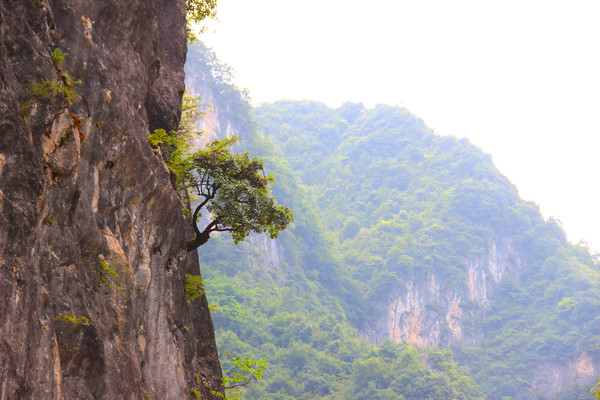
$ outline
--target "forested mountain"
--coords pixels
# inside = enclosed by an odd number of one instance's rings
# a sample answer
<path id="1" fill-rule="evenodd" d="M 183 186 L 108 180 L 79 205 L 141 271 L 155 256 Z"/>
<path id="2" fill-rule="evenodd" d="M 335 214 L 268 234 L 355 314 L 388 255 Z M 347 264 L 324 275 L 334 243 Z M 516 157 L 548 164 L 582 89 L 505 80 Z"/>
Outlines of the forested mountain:
<path id="1" fill-rule="evenodd" d="M 586 247 L 568 243 L 557 219 L 544 220 L 535 204 L 521 200 L 515 187 L 496 170 L 490 157 L 466 140 L 437 135 L 406 109 L 381 105 L 371 109 L 348 102 L 336 110 L 316 102 L 286 101 L 250 109 L 246 96 L 230 83 L 230 71 L 207 49 L 198 45 L 189 52 L 186 73 L 189 88 L 211 102 L 212 111 L 202 123 L 208 137 L 235 133 L 244 139 L 241 149 L 262 157 L 278 181 L 273 188 L 278 201 L 294 210 L 295 222 L 274 242 L 258 235 L 236 247 L 227 236 L 214 237 L 199 251 L 208 299 L 216 307 L 213 312 L 219 347 L 235 355 L 266 357 L 269 365 L 263 380 L 241 395 L 246 399 L 592 399 L 590 389 L 600 372 L 600 274 L 598 261 Z"/>

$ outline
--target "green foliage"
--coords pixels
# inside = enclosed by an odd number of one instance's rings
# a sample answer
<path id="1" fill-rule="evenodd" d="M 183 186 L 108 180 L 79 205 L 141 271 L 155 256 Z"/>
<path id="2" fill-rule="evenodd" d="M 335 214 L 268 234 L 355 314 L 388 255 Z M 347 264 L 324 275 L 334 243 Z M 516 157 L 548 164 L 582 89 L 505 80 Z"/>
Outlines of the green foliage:
<path id="1" fill-rule="evenodd" d="M 72 324 L 76 324 L 89 325 L 90 323 L 88 318 L 84 316 L 77 317 L 73 315 L 71 315 L 65 312 L 62 312 L 54 317 L 55 321 L 62 321 L 67 322 Z"/>
<path id="2" fill-rule="evenodd" d="M 73 131 L 70 129 L 66 131 L 65 136 L 61 137 L 60 139 L 60 143 L 61 145 L 65 145 L 69 143 L 73 138 Z"/>
<path id="3" fill-rule="evenodd" d="M 195 122 L 205 114 L 201 110 L 200 97 L 195 97 L 185 92 L 182 99 L 182 116 L 177 130 L 168 132 L 163 129 L 157 129 L 148 136 L 148 142 L 156 151 L 161 153 L 167 165 L 177 178 L 177 185 L 180 187 L 184 186 L 184 178 L 187 174 L 192 173 L 189 156 L 190 152 L 190 145 L 194 139 L 200 136 L 201 132 L 196 131 Z"/>
<path id="4" fill-rule="evenodd" d="M 578 305 L 578 302 L 571 298 L 567 297 L 565 298 L 564 298 L 558 303 L 556 307 L 558 312 L 563 313 L 569 312 L 570 311 Z"/>
<path id="5" fill-rule="evenodd" d="M 148 141 L 150 145 L 157 149 L 161 149 L 161 151 L 169 169 L 175 173 L 177 177 L 179 177 L 184 169 L 187 161 L 183 158 L 185 152 L 189 146 L 187 138 L 180 136 L 173 132 L 170 135 L 165 129 L 156 129 L 153 133 L 148 136 Z M 177 181 L 180 182 L 180 177 Z"/>
<path id="6" fill-rule="evenodd" d="M 39 82 L 31 81 L 26 89 L 27 96 L 22 105 L 22 111 L 25 112 L 37 101 L 49 101 L 53 103 L 65 101 L 69 104 L 73 104 L 77 99 L 78 96 L 72 85 L 81 84 L 81 81 L 74 81 L 67 72 L 63 72 L 61 75 L 61 80 L 54 78 L 49 80 L 43 79 Z"/>
<path id="7" fill-rule="evenodd" d="M 99 263 L 101 267 L 100 272 L 100 274 L 104 276 L 106 280 L 102 283 L 106 283 L 108 279 L 108 277 L 119 278 L 119 274 L 113 269 L 110 267 L 108 261 L 101 259 L 100 258 Z"/>
<path id="8" fill-rule="evenodd" d="M 70 88 L 64 85 L 64 83 L 55 78 L 50 80 L 42 79 L 40 83 L 34 81 L 30 83 L 29 87 L 27 89 L 27 94 L 32 98 L 51 98 L 54 96 L 61 96 L 67 99 L 71 104 L 76 96 L 75 92 Z"/>
<path id="9" fill-rule="evenodd" d="M 242 356 L 232 357 L 229 353 L 221 351 L 221 360 L 225 365 L 223 375 L 223 385 L 226 392 L 226 399 L 233 400 L 238 399 L 241 393 L 240 389 L 248 387 L 253 381 L 258 383 L 262 378 L 267 364 L 264 358 L 256 359 L 252 357 L 240 357 Z"/>
<path id="10" fill-rule="evenodd" d="M 271 366 L 253 390 L 242 393 L 243 399 L 466 399 L 495 398 L 528 399 L 539 363 L 566 364 L 583 350 L 597 360 L 600 355 L 597 327 L 600 322 L 600 278 L 597 261 L 584 246 L 570 245 L 557 219 L 544 220 L 535 204 L 521 200 L 515 187 L 495 169 L 490 157 L 464 139 L 438 136 L 405 109 L 380 105 L 372 109 L 349 103 L 335 109 L 310 101 L 265 104 L 251 112 L 244 96 L 228 81 L 231 72 L 203 47 L 191 47 L 190 65 L 202 69 L 216 96 L 214 107 L 222 111 L 245 140 L 240 147 L 261 157 L 278 178 L 272 194 L 295 210 L 296 218 L 268 253 L 258 250 L 264 247 L 260 239 L 251 237 L 236 249 L 225 238 L 216 238 L 201 251 L 208 300 L 218 305 L 213 314 L 219 348 L 241 354 L 264 355 Z M 408 285 L 423 285 L 434 273 L 441 292 L 454 291 L 469 299 L 469 266 L 502 248 L 509 248 L 505 262 L 514 266 L 494 293 L 489 308 L 475 301 L 462 301 L 463 333 L 482 337 L 476 347 L 455 346 L 450 350 L 422 350 L 402 344 L 384 343 L 376 347 L 357 337 L 372 327 L 391 300 L 406 292 Z M 583 399 L 589 388 L 573 387 L 556 394 L 556 399 Z M 425 320 L 442 311 L 442 305 L 434 298 L 424 309 Z M 442 344 L 449 344 L 448 331 L 442 327 Z"/>
<path id="11" fill-rule="evenodd" d="M 51 58 L 54 63 L 57 67 L 58 68 L 60 68 L 65 58 L 68 54 L 69 53 L 62 52 L 59 48 L 55 48 L 51 53 Z"/>
<path id="12" fill-rule="evenodd" d="M 199 275 L 192 275 L 186 274 L 185 285 L 185 296 L 187 301 L 190 302 L 195 300 L 200 297 L 204 294 L 203 283 L 202 277 Z"/>
<path id="13" fill-rule="evenodd" d="M 96 263 L 92 263 L 90 266 L 94 275 L 94 285 L 98 287 L 104 285 L 105 285 L 109 288 L 119 291 L 125 291 L 127 287 L 120 285 L 120 275 L 117 271 L 117 269 L 125 270 L 124 266 L 117 260 L 110 259 L 106 260 L 103 255 L 99 255 Z"/>
<path id="14" fill-rule="evenodd" d="M 262 159 L 250 158 L 248 153 L 232 153 L 229 148 L 237 141 L 237 136 L 209 142 L 204 149 L 197 150 L 190 156 L 189 169 L 181 172 L 182 184 L 201 200 L 194 213 L 193 222 L 197 223 L 202 214 L 200 210 L 205 206 L 207 211 L 211 214 L 211 221 L 203 232 L 222 231 L 230 232 L 236 244 L 245 239 L 250 232 L 262 233 L 267 232 L 271 238 L 276 238 L 279 232 L 285 229 L 293 219 L 292 213 L 287 207 L 279 205 L 269 192 L 268 185 L 274 182 L 273 176 L 264 174 Z"/>
<path id="15" fill-rule="evenodd" d="M 600 279 L 589 251 L 568 244 L 557 220 L 544 221 L 535 205 L 521 200 L 515 188 L 495 170 L 490 158 L 464 140 L 434 135 L 420 121 L 401 109 L 383 106 L 347 117 L 354 122 L 345 128 L 341 122 L 335 122 L 342 129 L 339 142 L 324 142 L 317 133 L 323 124 L 345 119 L 344 115 L 315 102 L 278 102 L 265 105 L 254 111 L 260 126 L 308 187 L 315 207 L 327 230 L 334 232 L 339 240 L 338 254 L 350 269 L 353 279 L 365 281 L 362 291 L 367 294 L 369 315 L 377 315 L 378 305 L 387 303 L 393 290 L 401 291 L 405 281 L 424 281 L 433 272 L 441 281 L 441 289 L 463 290 L 467 278 L 466 261 L 490 254 L 490 244 L 509 240 L 522 257 L 523 267 L 520 281 L 504 281 L 484 321 L 473 319 L 474 326 L 481 324 L 485 338 L 478 349 L 456 348 L 457 359 L 475 371 L 474 376 L 490 398 L 506 396 L 516 399 L 526 398 L 536 365 L 541 362 L 565 363 L 583 349 L 596 357 L 600 356 L 597 335 L 592 326 L 597 326 L 600 303 L 597 293 Z M 318 171 L 327 171 L 327 179 L 314 180 Z M 481 305 L 471 305 L 469 312 L 481 311 Z M 436 313 L 436 304 L 429 304 L 427 312 Z M 356 235 L 355 220 L 362 227 Z"/>
<path id="16" fill-rule="evenodd" d="M 215 19 L 217 10 L 217 0 L 186 0 L 186 12 L 187 26 L 186 28 L 188 40 L 190 44 L 198 39 L 192 30 L 190 24 L 198 24 L 207 18 Z M 201 26 L 199 28 L 200 33 L 205 31 L 207 27 Z"/>
<path id="17" fill-rule="evenodd" d="M 200 392 L 194 388 L 190 388 L 190 394 L 195 397 L 194 398 L 199 399 L 203 398 L 202 397 Z"/>
<path id="18" fill-rule="evenodd" d="M 298 184 L 297 174 L 271 141 L 256 131 L 247 100 L 229 81 L 228 68 L 219 63 L 211 52 L 195 44 L 190 49 L 188 63 L 202 69 L 215 95 L 215 105 L 244 137 L 241 147 L 261 157 L 267 167 L 279 178 L 273 189 L 274 196 L 295 210 L 296 218 L 280 236 L 273 248 L 283 252 L 274 266 L 272 255 L 256 250 L 262 246 L 260 237 L 250 236 L 247 241 L 235 246 L 223 236 L 216 236 L 199 251 L 208 300 L 217 306 L 212 314 L 219 348 L 235 354 L 246 354 L 250 357 L 264 356 L 269 365 L 261 381 L 255 383 L 252 389 L 240 393 L 240 399 L 255 400 L 354 399 L 353 390 L 363 390 L 352 385 L 350 378 L 355 361 L 371 359 L 378 348 L 359 338 L 357 330 L 350 322 L 358 324 L 365 316 L 366 295 L 362 292 L 364 284 L 351 278 L 343 262 L 334 254 L 336 237 L 324 229 L 306 186 Z M 473 387 L 461 388 L 460 377 L 466 378 L 464 372 L 460 372 L 456 380 L 440 378 L 440 385 L 454 387 L 463 396 L 459 399 L 478 399 L 477 391 Z M 337 134 L 347 127 L 347 122 L 341 121 L 320 131 L 322 138 L 330 140 L 333 147 L 342 137 Z M 389 387 L 375 387 L 376 398 L 401 398 Z M 399 356 L 408 350 L 404 345 L 386 344 L 381 356 L 390 357 L 390 346 Z M 427 370 L 425 365 L 409 359 L 407 363 L 417 371 Z M 350 116 L 361 117 L 359 106 Z M 405 262 L 400 257 L 392 256 L 393 262 Z M 307 152 L 304 157 L 310 158 L 313 153 Z M 404 399 L 418 400 L 409 396 Z M 386 359 L 389 367 L 392 360 Z"/>
<path id="19" fill-rule="evenodd" d="M 161 152 L 168 167 L 175 174 L 177 188 L 188 190 L 193 200 L 199 200 L 192 217 L 192 223 L 196 233 L 196 238 L 188 242 L 188 252 L 206 243 L 212 232 L 230 232 L 236 244 L 245 239 L 250 232 L 268 233 L 273 239 L 293 221 L 293 216 L 289 208 L 279 205 L 269 191 L 269 185 L 275 181 L 273 176 L 265 174 L 262 160 L 255 157 L 251 158 L 248 153 L 233 153 L 230 148 L 237 142 L 238 138 L 234 137 L 211 141 L 202 149 L 190 151 L 191 138 L 195 135 L 195 121 L 204 114 L 198 110 L 197 100 L 189 97 L 184 97 L 183 108 L 183 116 L 178 131 L 168 133 L 162 129 L 158 129 L 148 137 L 148 141 L 156 150 Z M 211 215 L 211 220 L 201 232 L 197 225 L 204 209 Z"/>
<path id="20" fill-rule="evenodd" d="M 359 338 L 356 330 L 349 325 L 342 310 L 331 295 L 321 291 L 305 278 L 296 275 L 294 281 L 300 288 L 280 286 L 264 271 L 242 264 L 238 261 L 239 271 L 232 277 L 226 277 L 205 265 L 201 266 L 207 271 L 206 289 L 209 300 L 220 305 L 213 313 L 219 348 L 235 353 L 262 354 L 269 363 L 269 368 L 251 390 L 240 393 L 240 399 L 311 399 L 316 398 L 339 399 L 369 398 L 356 395 L 401 396 L 399 389 L 391 386 L 394 381 L 400 386 L 425 373 L 431 378 L 422 382 L 422 390 L 409 393 L 404 399 L 418 400 L 434 381 L 433 393 L 461 393 L 454 398 L 478 399 L 476 385 L 461 371 L 457 371 L 450 350 L 431 352 L 429 356 L 415 347 L 387 342 L 374 346 Z M 361 376 L 365 374 L 365 370 L 370 371 L 369 377 L 382 375 L 370 392 L 363 390 Z M 223 264 L 232 262 L 236 256 L 220 254 Z M 429 371 L 424 361 L 426 357 L 438 372 Z M 200 253 L 211 252 L 202 258 L 212 258 L 211 248 Z M 215 241 L 209 247 L 222 247 L 222 243 Z M 224 359 L 223 364 L 226 370 L 228 360 Z"/>

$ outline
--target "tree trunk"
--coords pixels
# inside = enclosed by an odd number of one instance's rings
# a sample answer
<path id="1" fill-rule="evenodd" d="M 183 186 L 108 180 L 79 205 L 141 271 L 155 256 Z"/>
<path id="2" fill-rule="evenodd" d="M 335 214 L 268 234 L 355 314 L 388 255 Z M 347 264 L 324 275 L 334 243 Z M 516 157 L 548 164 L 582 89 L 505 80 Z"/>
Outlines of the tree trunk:
<path id="1" fill-rule="evenodd" d="M 191 240 L 187 241 L 187 252 L 190 252 L 194 250 L 203 245 L 209 240 L 210 236 L 209 232 L 205 231 L 204 232 L 197 234 L 196 238 Z"/>

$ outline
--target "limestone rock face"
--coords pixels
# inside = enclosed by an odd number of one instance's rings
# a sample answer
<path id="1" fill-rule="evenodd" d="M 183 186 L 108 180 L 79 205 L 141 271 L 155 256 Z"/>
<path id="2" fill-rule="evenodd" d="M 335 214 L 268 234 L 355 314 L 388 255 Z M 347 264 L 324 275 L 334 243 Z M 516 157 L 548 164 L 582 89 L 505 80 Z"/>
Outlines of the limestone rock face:
<path id="1" fill-rule="evenodd" d="M 518 278 L 523 265 L 523 261 L 509 239 L 491 243 L 487 253 L 481 256 L 465 260 L 466 280 L 461 284 L 445 285 L 442 279 L 433 273 L 429 273 L 424 281 L 410 281 L 392 295 L 382 314 L 375 323 L 362 331 L 362 335 L 375 343 L 379 343 L 386 339 L 422 346 L 437 346 L 446 347 L 456 344 L 470 346 L 477 345 L 483 337 L 481 324 L 473 324 L 469 321 L 481 319 L 486 309 L 494 300 L 498 287 L 504 277 Z M 600 373 L 600 365 L 585 352 L 583 351 L 565 364 L 543 363 L 537 365 L 529 392 L 531 399 L 546 398 L 551 398 L 561 390 L 577 385 L 585 385 L 592 386 Z"/>
<path id="2" fill-rule="evenodd" d="M 481 311 L 488 306 L 505 273 L 516 277 L 521 268 L 521 259 L 508 239 L 499 243 L 492 243 L 487 254 L 476 258 L 465 260 L 466 280 L 462 285 L 445 285 L 441 278 L 432 273 L 428 274 L 424 282 L 408 281 L 405 288 L 399 288 L 385 307 L 385 311 L 374 326 L 368 327 L 363 334 L 373 342 L 378 343 L 387 338 L 397 342 L 404 341 L 422 346 L 446 346 L 458 343 L 473 346 L 481 337 L 482 333 L 477 326 L 469 326 L 467 320 L 472 316 L 479 316 Z"/>
<path id="3" fill-rule="evenodd" d="M 535 372 L 533 385 L 531 391 L 534 394 L 541 394 L 546 398 L 550 398 L 560 390 L 576 385 L 584 385 L 588 387 L 592 387 L 600 373 L 600 366 L 598 362 L 594 362 L 591 356 L 585 352 L 581 352 L 578 356 L 566 364 L 546 363 L 538 365 Z M 531 398 L 537 398 L 533 394 Z"/>
<path id="4" fill-rule="evenodd" d="M 185 275 L 200 273 L 196 253 L 186 254 L 185 243 L 194 234 L 182 213 L 182 205 L 169 180 L 169 171 L 147 143 L 147 134 L 156 128 L 174 129 L 177 124 L 184 85 L 183 67 L 186 53 L 185 6 L 183 0 L 132 0 L 112 1 L 58 0 L 40 1 L 4 0 L 0 1 L 0 260 L 0 399 L 147 399 L 218 398 L 210 390 L 219 391 L 221 373 L 208 306 L 204 296 L 190 304 L 185 298 Z M 53 50 L 68 54 L 62 60 Z"/>

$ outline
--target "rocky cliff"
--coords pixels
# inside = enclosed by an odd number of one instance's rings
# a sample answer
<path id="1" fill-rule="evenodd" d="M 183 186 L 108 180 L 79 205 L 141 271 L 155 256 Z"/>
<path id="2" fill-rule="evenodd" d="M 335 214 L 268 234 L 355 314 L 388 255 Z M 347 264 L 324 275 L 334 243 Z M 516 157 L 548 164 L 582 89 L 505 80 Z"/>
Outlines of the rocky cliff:
<path id="1" fill-rule="evenodd" d="M 219 68 L 225 68 L 219 65 L 218 61 L 209 59 L 213 54 L 203 43 L 195 43 L 191 48 L 185 67 L 185 86 L 187 91 L 195 97 L 200 97 L 201 109 L 204 114 L 197 127 L 202 133 L 196 145 L 200 146 L 213 139 L 219 138 L 230 137 L 234 135 L 241 136 L 242 140 L 247 136 L 243 124 L 239 121 L 240 115 L 231 110 L 231 99 L 219 92 L 230 91 L 235 95 L 240 95 L 233 85 L 225 84 L 214 79 L 213 74 L 219 74 Z"/>
<path id="2" fill-rule="evenodd" d="M 498 243 L 492 242 L 486 255 L 465 260 L 465 267 L 467 271 L 467 280 L 460 286 L 445 285 L 443 279 L 430 272 L 424 282 L 410 281 L 396 291 L 391 300 L 385 307 L 384 312 L 375 325 L 368 328 L 363 334 L 372 342 L 378 343 L 388 338 L 396 342 L 406 341 L 407 343 L 428 346 L 458 344 L 473 345 L 482 337 L 481 327 L 468 325 L 468 317 L 481 317 L 483 309 L 488 306 L 505 273 L 516 276 L 521 268 L 521 259 L 509 240 Z"/>
<path id="3" fill-rule="evenodd" d="M 179 120 L 186 49 L 184 1 L 177 0 L 94 2 L 79 0 L 22 1 L 2 0 L 0 7 L 0 245 L 0 372 L 0 399 L 143 399 L 219 398 L 209 390 L 219 390 L 220 369 L 211 320 L 205 297 L 190 303 L 185 299 L 185 274 L 198 274 L 197 256 L 185 252 L 185 241 L 192 235 L 162 159 L 154 154 L 146 140 L 149 130 L 175 128 Z"/>
<path id="4" fill-rule="evenodd" d="M 429 273 L 424 281 L 408 281 L 405 286 L 396 290 L 376 323 L 361 333 L 373 343 L 380 343 L 385 339 L 428 347 L 437 346 L 447 347 L 452 345 L 471 346 L 480 346 L 485 335 L 482 322 L 485 318 L 486 310 L 493 302 L 503 278 L 518 279 L 525 263 L 509 239 L 491 243 L 487 253 L 482 256 L 465 259 L 466 279 L 460 286 L 448 286 L 436 273 Z M 553 362 L 538 363 L 534 366 L 532 379 L 522 398 L 533 399 L 545 399 L 556 398 L 557 393 L 581 386 L 587 391 L 594 383 L 600 373 L 600 363 L 592 358 L 586 351 L 580 349 L 563 363 Z"/>

